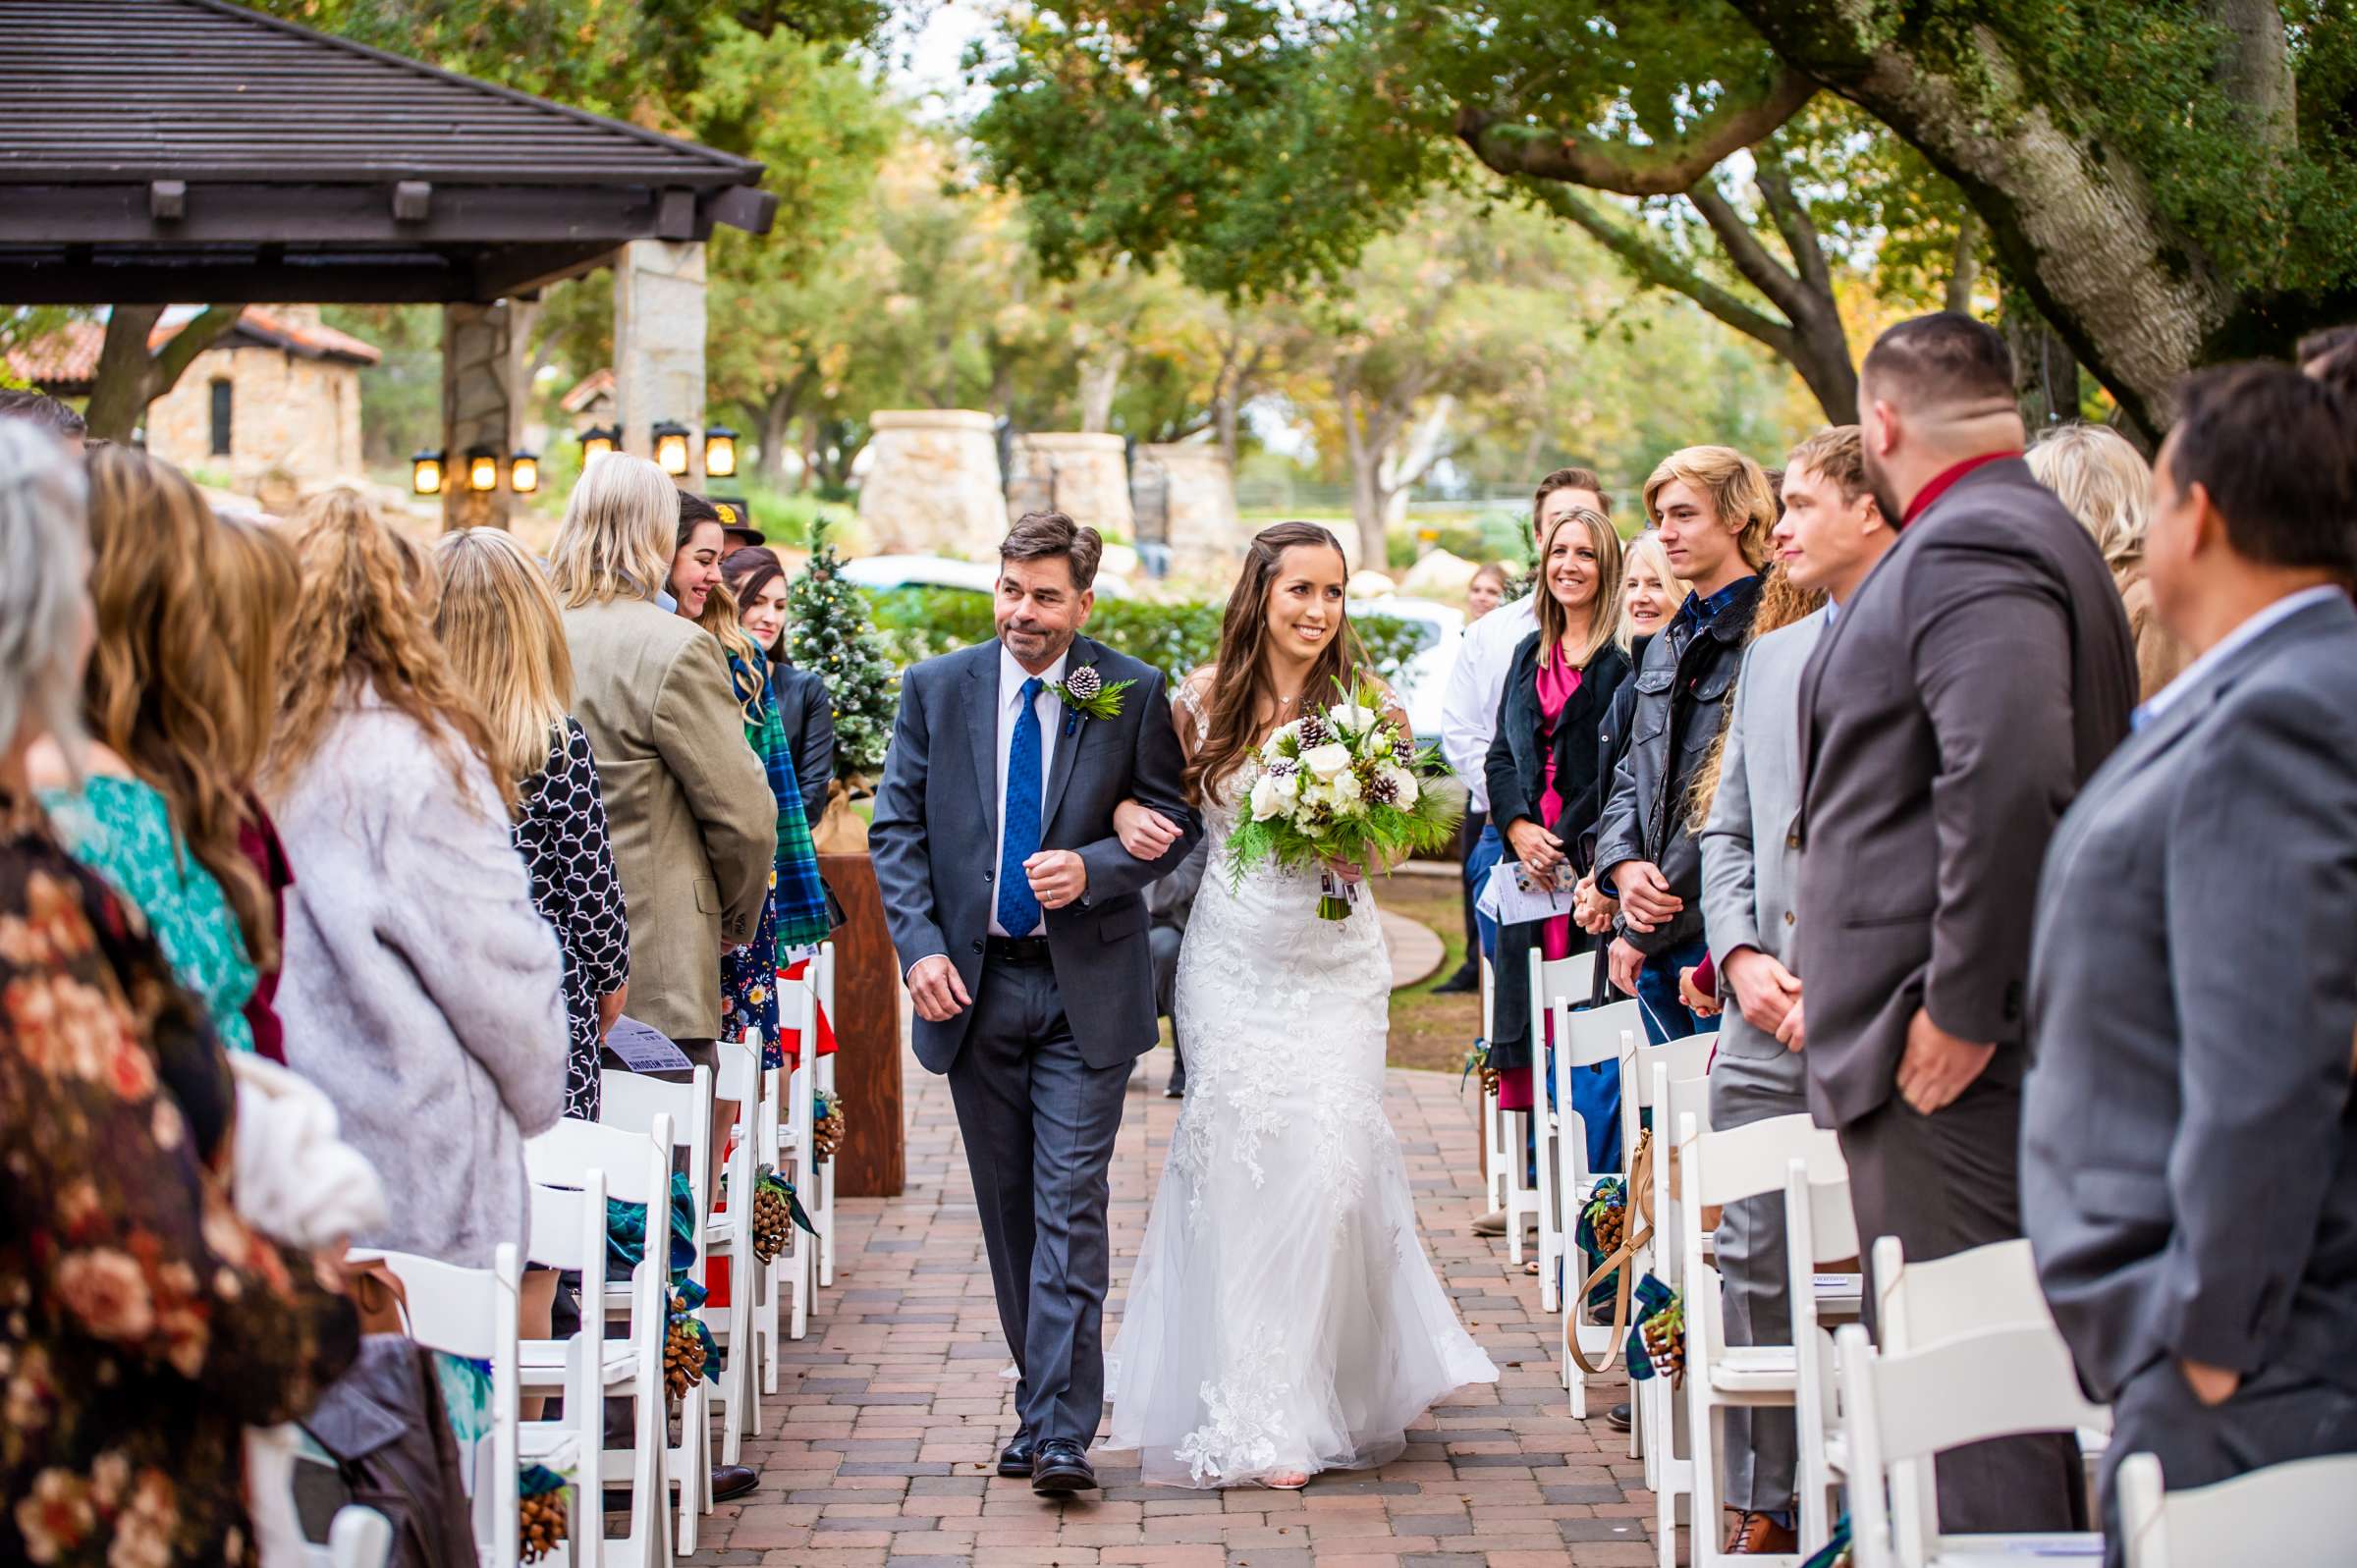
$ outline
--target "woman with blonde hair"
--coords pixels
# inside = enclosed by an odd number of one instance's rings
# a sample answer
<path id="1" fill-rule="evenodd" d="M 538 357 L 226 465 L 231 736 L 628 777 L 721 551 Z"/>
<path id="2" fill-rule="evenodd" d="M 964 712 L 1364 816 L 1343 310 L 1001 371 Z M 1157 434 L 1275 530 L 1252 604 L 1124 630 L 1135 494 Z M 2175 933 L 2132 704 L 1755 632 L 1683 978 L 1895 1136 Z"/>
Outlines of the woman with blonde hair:
<path id="1" fill-rule="evenodd" d="M 247 819 L 240 832 L 239 847 L 267 890 L 274 956 L 257 966 L 256 985 L 244 1009 L 257 1054 L 284 1064 L 284 1027 L 275 1005 L 285 927 L 284 904 L 294 876 L 274 824 L 257 791 L 275 725 L 280 653 L 297 597 L 298 583 L 294 555 L 274 526 L 256 514 L 216 512 L 224 532 L 219 598 L 225 654 L 243 676 L 246 700 L 234 717 L 224 714 L 225 742 L 239 776 L 247 782 Z"/>
<path id="2" fill-rule="evenodd" d="M 1541 542 L 1536 606 L 1538 628 L 1517 647 L 1507 677 L 1485 769 L 1492 813 L 1522 875 L 1535 885 L 1572 887 L 1588 870 L 1581 847 L 1582 834 L 1599 812 L 1611 780 L 1603 765 L 1602 728 L 1632 666 L 1615 637 L 1622 618 L 1623 548 L 1615 529 L 1601 514 L 1582 507 L 1553 520 Z M 1529 953 L 1535 949 L 1551 960 L 1591 948 L 1594 941 L 1564 917 L 1500 928 L 1490 1063 L 1501 1071 L 1500 1105 L 1524 1111 L 1534 1105 L 1528 988 Z M 1583 1104 L 1594 1157 L 1608 1161 L 1617 1138 L 1615 1119 Z"/>
<path id="3" fill-rule="evenodd" d="M 442 583 L 434 625 L 459 683 L 485 719 L 494 773 L 513 783 L 520 806 L 512 835 L 529 872 L 533 903 L 557 936 L 564 964 L 565 1006 L 570 1038 L 566 1082 L 566 1115 L 594 1122 L 601 1109 L 599 1064 L 601 1042 L 626 1004 L 630 936 L 592 747 L 571 713 L 574 676 L 557 604 L 539 568 L 505 530 L 480 527 L 443 535 L 434 548 Z"/>
<path id="4" fill-rule="evenodd" d="M 2136 650 L 2141 699 L 2149 699 L 2180 674 L 2191 659 L 2190 650 L 2158 621 L 2143 567 L 2144 537 L 2151 497 L 2151 469 L 2140 453 L 2115 430 L 2100 425 L 2073 422 L 2044 433 L 2025 455 L 2034 476 L 2056 496 L 2096 540 L 2121 596 Z"/>
<path id="5" fill-rule="evenodd" d="M 384 1230 L 354 1240 L 480 1269 L 500 1242 L 527 1244 L 523 1143 L 563 1113 L 567 1042 L 559 947 L 531 899 L 528 874 L 509 835 L 515 781 L 491 765 L 493 742 L 432 630 L 438 584 L 428 558 L 353 490 L 319 496 L 290 529 L 301 580 L 283 667 L 279 726 L 264 781 L 297 879 L 289 901 L 288 959 L 279 999 L 288 1026 L 288 1062 L 337 1104 L 344 1136 L 377 1166 L 395 1210 Z"/>
<path id="6" fill-rule="evenodd" d="M 251 711 L 259 696 L 242 660 L 256 653 L 224 634 L 242 608 L 225 580 L 233 546 L 193 484 L 176 468 L 126 446 L 107 446 L 86 459 L 94 642 L 83 682 L 82 718 L 92 743 L 78 789 L 53 747 L 30 759 L 40 798 L 68 848 L 142 912 L 183 984 L 203 1000 L 215 1031 L 232 1050 L 252 1051 L 255 1039 L 246 1013 L 261 970 L 278 967 L 278 940 L 269 887 L 240 846 L 252 823 L 250 735 L 266 718 Z"/>

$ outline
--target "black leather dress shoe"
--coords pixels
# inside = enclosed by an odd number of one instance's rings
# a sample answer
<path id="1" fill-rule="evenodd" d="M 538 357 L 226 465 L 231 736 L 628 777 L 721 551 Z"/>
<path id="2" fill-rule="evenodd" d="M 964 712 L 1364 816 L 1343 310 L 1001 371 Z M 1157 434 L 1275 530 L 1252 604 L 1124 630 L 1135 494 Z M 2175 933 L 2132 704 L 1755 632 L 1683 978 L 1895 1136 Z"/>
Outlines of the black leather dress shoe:
<path id="1" fill-rule="evenodd" d="M 1632 1423 L 1632 1413 L 1630 1403 L 1622 1402 L 1613 1406 L 1605 1413 L 1604 1420 L 1611 1429 L 1617 1432 L 1625 1433 L 1630 1430 Z"/>
<path id="2" fill-rule="evenodd" d="M 1068 1439 L 1047 1439 L 1036 1444 L 1032 1464 L 1032 1485 L 1036 1493 L 1059 1495 L 1096 1487 L 1098 1484 L 1092 1468 L 1080 1443 Z"/>
<path id="3" fill-rule="evenodd" d="M 716 1502 L 733 1500 L 748 1495 L 758 1488 L 759 1477 L 756 1471 L 747 1467 L 732 1465 L 716 1465 L 711 1472 L 712 1498 Z"/>
<path id="4" fill-rule="evenodd" d="M 998 1460 L 997 1473 L 1001 1477 L 1021 1479 L 1032 1477 L 1034 1465 L 1035 1438 L 1027 1433 L 1019 1433 L 1002 1452 Z"/>

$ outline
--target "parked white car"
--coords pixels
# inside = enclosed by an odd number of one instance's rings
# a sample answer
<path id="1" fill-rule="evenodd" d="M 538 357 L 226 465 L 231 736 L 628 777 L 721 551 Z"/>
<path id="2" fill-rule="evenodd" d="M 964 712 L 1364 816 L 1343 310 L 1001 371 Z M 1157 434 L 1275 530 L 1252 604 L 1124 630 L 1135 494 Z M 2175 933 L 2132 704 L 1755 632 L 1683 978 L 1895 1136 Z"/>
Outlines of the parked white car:
<path id="1" fill-rule="evenodd" d="M 1432 600 L 1388 595 L 1379 599 L 1352 599 L 1346 604 L 1352 618 L 1386 617 L 1415 624 L 1421 631 L 1418 649 L 1405 663 L 1394 684 L 1420 744 L 1439 740 L 1442 705 L 1450 676 L 1460 649 L 1465 622 L 1461 609 Z"/>

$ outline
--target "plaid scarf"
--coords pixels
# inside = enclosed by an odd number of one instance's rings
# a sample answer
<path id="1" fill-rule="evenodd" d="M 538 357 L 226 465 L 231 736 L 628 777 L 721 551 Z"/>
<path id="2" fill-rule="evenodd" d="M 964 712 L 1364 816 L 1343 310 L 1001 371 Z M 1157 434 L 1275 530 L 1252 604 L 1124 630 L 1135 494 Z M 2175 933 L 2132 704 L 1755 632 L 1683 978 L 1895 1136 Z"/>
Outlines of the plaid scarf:
<path id="1" fill-rule="evenodd" d="M 745 720 L 746 739 L 763 762 L 777 805 L 777 842 L 771 902 L 776 924 L 774 966 L 785 967 L 791 950 L 823 943 L 831 933 L 828 905 L 791 754 L 766 669 L 756 674 L 733 651 L 728 655 L 732 681 L 741 707 L 753 715 Z"/>

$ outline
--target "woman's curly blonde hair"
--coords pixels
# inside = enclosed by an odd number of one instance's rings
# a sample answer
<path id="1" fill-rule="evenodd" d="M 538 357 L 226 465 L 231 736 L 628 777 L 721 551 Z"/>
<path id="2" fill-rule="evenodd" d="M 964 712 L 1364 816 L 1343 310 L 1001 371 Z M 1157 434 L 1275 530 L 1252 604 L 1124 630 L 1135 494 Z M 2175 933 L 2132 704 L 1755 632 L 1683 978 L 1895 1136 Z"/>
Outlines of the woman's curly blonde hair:
<path id="1" fill-rule="evenodd" d="M 324 740 L 334 715 L 350 702 L 349 686 L 364 679 L 384 702 L 418 723 L 443 758 L 459 799 L 471 798 L 468 765 L 482 763 L 511 813 L 517 805 L 516 781 L 494 764 L 487 729 L 466 696 L 432 629 L 439 597 L 439 577 L 426 551 L 399 532 L 356 491 L 343 487 L 314 498 L 291 530 L 301 585 L 282 664 L 278 724 L 266 778 L 273 795 L 285 790 Z"/>
<path id="2" fill-rule="evenodd" d="M 247 676 L 249 652 L 268 664 L 270 649 L 249 650 L 243 632 L 247 604 L 240 546 L 184 473 L 128 446 L 107 445 L 87 459 L 94 644 L 84 677 L 82 715 L 90 735 L 122 757 L 136 775 L 159 793 L 190 855 L 218 884 L 240 925 L 248 958 L 260 969 L 275 969 L 279 958 L 274 908 L 267 883 L 240 846 L 241 830 L 253 822 L 251 735 L 266 719 L 252 711 L 261 694 Z"/>

